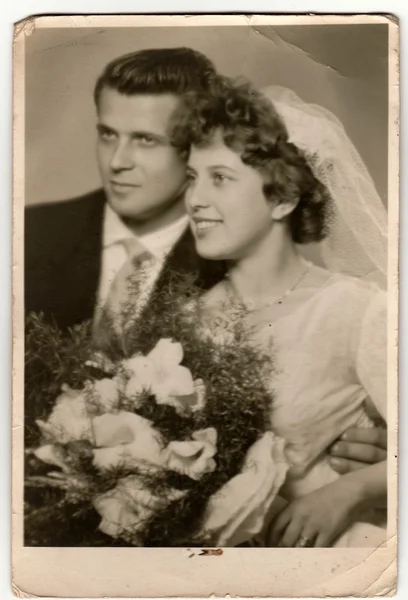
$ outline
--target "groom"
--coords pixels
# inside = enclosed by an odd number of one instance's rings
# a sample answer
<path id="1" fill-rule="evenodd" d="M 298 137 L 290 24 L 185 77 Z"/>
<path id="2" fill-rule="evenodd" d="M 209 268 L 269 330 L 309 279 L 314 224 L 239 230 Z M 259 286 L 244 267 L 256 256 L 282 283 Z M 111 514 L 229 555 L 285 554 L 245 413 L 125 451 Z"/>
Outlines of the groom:
<path id="1" fill-rule="evenodd" d="M 26 211 L 25 268 L 25 295 L 26 311 L 42 311 L 47 319 L 53 319 L 60 327 L 68 327 L 92 317 L 97 303 L 105 303 L 112 281 L 127 259 L 126 242 L 137 240 L 157 259 L 159 276 L 156 285 L 163 285 L 169 268 L 198 273 L 203 288 L 213 286 L 224 274 L 214 263 L 208 263 L 197 256 L 184 209 L 185 163 L 169 140 L 169 121 L 181 95 L 190 90 L 206 89 L 215 70 L 211 62 L 201 53 L 185 48 L 147 50 L 120 57 L 108 65 L 97 81 L 94 93 L 97 116 L 97 157 L 103 188 L 79 198 L 30 208 Z"/>
<path id="2" fill-rule="evenodd" d="M 45 318 L 65 328 L 93 317 L 96 305 L 107 300 L 112 282 L 128 258 L 127 249 L 129 240 L 142 245 L 156 260 L 155 287 L 165 286 L 168 273 L 173 270 L 195 273 L 202 288 L 207 290 L 224 276 L 222 266 L 203 260 L 197 255 L 184 211 L 183 195 L 185 190 L 185 162 L 170 143 L 168 128 L 171 116 L 181 97 L 188 90 L 207 89 L 215 68 L 209 59 L 197 51 L 186 48 L 148 49 L 120 57 L 107 65 L 96 84 L 94 95 L 97 117 L 97 156 L 103 187 L 79 198 L 27 208 L 25 220 L 25 312 L 43 312 Z M 340 462 L 332 466 L 342 472 L 382 459 L 385 452 L 383 434 L 380 430 L 355 430 L 348 432 L 350 440 L 340 440 L 332 455 Z"/>

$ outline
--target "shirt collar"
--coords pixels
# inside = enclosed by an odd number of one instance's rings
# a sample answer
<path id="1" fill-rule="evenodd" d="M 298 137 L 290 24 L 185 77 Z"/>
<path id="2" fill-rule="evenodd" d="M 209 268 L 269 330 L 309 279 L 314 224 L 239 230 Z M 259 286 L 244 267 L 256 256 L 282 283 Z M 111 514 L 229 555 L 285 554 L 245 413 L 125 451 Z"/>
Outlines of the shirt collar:
<path id="1" fill-rule="evenodd" d="M 103 248 L 105 249 L 110 247 L 115 244 L 123 242 L 123 240 L 133 237 L 137 237 L 123 222 L 117 214 L 107 202 L 105 209 L 103 231 Z"/>
<path id="2" fill-rule="evenodd" d="M 132 237 L 139 240 L 155 255 L 159 257 L 166 253 L 177 240 L 187 227 L 188 221 L 187 215 L 183 215 L 180 219 L 153 233 L 147 234 L 143 236 L 137 236 L 132 230 L 128 228 L 117 214 L 107 202 L 105 208 L 103 231 L 103 249 L 106 249 L 116 244 L 120 244 L 124 240 Z"/>

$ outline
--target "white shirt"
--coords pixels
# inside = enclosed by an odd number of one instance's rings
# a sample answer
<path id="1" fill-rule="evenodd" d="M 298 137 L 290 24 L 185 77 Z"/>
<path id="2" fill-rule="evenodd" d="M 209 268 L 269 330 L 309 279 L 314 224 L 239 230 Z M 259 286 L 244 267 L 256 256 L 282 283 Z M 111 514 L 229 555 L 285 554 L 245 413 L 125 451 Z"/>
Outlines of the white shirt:
<path id="1" fill-rule="evenodd" d="M 153 277 L 149 277 L 149 282 L 155 282 L 162 268 L 167 255 L 187 228 L 187 216 L 183 215 L 180 219 L 156 231 L 145 235 L 137 236 L 128 228 L 110 206 L 106 203 L 103 226 L 101 275 L 99 285 L 98 302 L 103 304 L 107 297 L 113 280 L 118 272 L 126 261 L 128 257 L 123 241 L 133 237 L 139 241 L 158 259 L 154 266 L 155 272 Z"/>

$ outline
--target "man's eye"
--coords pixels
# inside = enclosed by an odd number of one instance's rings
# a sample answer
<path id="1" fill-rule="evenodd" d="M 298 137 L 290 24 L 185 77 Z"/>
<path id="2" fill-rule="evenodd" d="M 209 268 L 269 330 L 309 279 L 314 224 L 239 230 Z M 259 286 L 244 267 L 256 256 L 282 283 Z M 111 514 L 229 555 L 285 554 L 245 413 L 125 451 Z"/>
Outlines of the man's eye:
<path id="1" fill-rule="evenodd" d="M 99 132 L 99 136 L 101 140 L 106 141 L 110 141 L 114 139 L 115 139 L 115 133 L 111 131 L 107 130 L 100 130 Z"/>
<path id="2" fill-rule="evenodd" d="M 187 173 L 186 178 L 188 185 L 192 185 L 194 184 L 196 180 L 196 176 L 192 173 Z"/>

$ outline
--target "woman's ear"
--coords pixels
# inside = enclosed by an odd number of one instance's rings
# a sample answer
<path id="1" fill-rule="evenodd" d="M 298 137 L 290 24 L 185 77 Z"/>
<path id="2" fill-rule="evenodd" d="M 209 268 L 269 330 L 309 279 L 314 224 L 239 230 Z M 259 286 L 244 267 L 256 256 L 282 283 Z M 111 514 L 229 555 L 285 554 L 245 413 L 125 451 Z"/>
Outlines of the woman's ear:
<path id="1" fill-rule="evenodd" d="M 271 211 L 271 216 L 273 220 L 278 221 L 283 220 L 290 215 L 297 206 L 297 202 L 281 202 L 276 203 L 273 207 Z"/>

